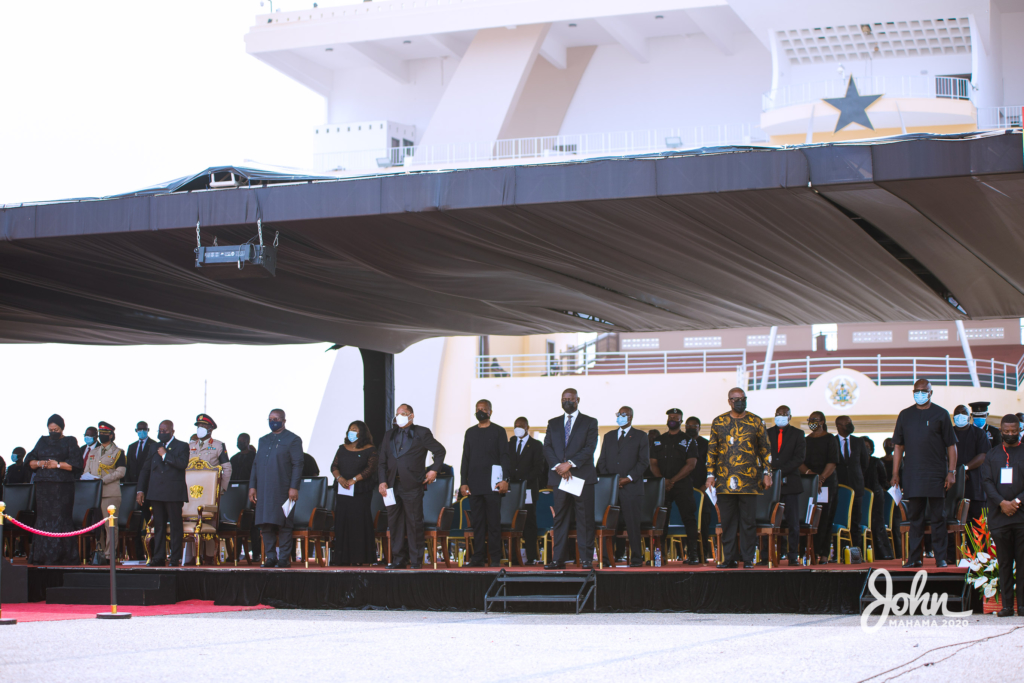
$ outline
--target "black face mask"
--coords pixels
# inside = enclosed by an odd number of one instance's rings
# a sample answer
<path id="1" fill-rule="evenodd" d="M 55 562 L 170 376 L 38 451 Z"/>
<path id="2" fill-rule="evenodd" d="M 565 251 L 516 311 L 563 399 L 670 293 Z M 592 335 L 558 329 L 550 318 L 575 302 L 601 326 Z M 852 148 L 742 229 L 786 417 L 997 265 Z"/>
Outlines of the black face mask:
<path id="1" fill-rule="evenodd" d="M 173 434 L 162 432 L 158 432 L 158 439 L 162 444 L 166 445 L 172 438 Z"/>
<path id="2" fill-rule="evenodd" d="M 696 437 L 698 434 L 698 429 L 695 427 L 690 427 L 688 426 L 685 431 L 686 436 L 691 439 Z"/>
<path id="3" fill-rule="evenodd" d="M 747 400 L 744 396 L 744 398 L 740 398 L 733 401 L 733 410 L 737 413 L 742 413 L 746 411 L 747 404 Z"/>
<path id="4" fill-rule="evenodd" d="M 240 451 L 247 451 L 248 449 L 248 444 L 244 444 L 240 442 L 238 442 L 237 444 L 236 442 L 237 449 Z"/>
<path id="5" fill-rule="evenodd" d="M 49 438 L 53 441 L 57 441 L 61 438 L 61 434 L 56 432 L 50 432 L 49 434 Z"/>
<path id="6" fill-rule="evenodd" d="M 99 435 L 98 439 L 101 443 L 105 444 L 109 443 L 112 439 L 112 435 L 102 434 L 100 435 Z"/>
<path id="7" fill-rule="evenodd" d="M 576 412 L 578 403 L 573 401 L 567 401 L 563 400 L 561 404 L 563 411 L 567 414 L 571 414 Z"/>
<path id="8" fill-rule="evenodd" d="M 680 428 L 681 422 L 674 420 L 667 420 L 667 426 L 669 430 L 675 430 Z"/>
<path id="9" fill-rule="evenodd" d="M 1020 436 L 1016 434 L 1016 436 L 1003 433 L 1002 438 L 1003 443 L 1007 445 L 1016 445 L 1020 440 Z"/>
<path id="10" fill-rule="evenodd" d="M 489 420 L 489 416 L 486 412 L 482 411 L 478 411 L 474 414 L 478 422 L 483 422 Z"/>

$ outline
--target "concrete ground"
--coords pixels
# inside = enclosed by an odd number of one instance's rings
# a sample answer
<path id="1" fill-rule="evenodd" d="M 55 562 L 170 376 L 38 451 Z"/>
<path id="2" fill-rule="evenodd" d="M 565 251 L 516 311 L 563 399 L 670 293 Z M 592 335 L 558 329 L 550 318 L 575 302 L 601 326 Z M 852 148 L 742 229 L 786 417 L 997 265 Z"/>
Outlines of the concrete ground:
<path id="1" fill-rule="evenodd" d="M 481 613 L 268 610 L 260 612 L 137 618 L 125 621 L 90 620 L 29 623 L 0 627 L 0 681 L 73 681 L 77 683 L 121 681 L 245 681 L 343 680 L 348 681 L 523 681 L 537 676 L 544 680 L 683 680 L 890 681 L 1019 680 L 1024 653 L 1024 617 L 969 616 L 963 624 L 943 625 L 942 617 L 930 624 L 887 625 L 875 634 L 862 632 L 859 617 L 773 615 L 614 614 L 555 615 L 485 615 Z"/>

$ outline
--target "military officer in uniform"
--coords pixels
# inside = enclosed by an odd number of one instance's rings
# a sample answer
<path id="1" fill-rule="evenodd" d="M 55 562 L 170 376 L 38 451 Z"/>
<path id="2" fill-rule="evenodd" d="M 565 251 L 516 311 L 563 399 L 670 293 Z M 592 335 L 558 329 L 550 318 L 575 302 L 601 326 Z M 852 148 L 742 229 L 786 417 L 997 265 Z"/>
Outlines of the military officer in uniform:
<path id="1" fill-rule="evenodd" d="M 971 411 L 972 424 L 986 433 L 988 439 L 989 449 L 995 448 L 1001 445 L 1002 441 L 1001 433 L 998 427 L 988 425 L 987 421 L 989 414 L 990 401 L 977 401 L 969 404 Z"/>
<path id="2" fill-rule="evenodd" d="M 198 414 L 195 422 L 196 434 L 189 442 L 189 461 L 198 458 L 212 467 L 221 467 L 220 483 L 222 495 L 227 489 L 232 476 L 232 466 L 227 455 L 223 442 L 213 438 L 212 433 L 217 426 L 215 421 L 208 414 Z M 205 557 L 212 561 L 217 551 L 217 544 L 212 540 L 208 540 L 203 543 L 203 553 Z M 191 562 L 191 543 L 187 543 L 185 563 Z"/>
<path id="3" fill-rule="evenodd" d="M 701 539 L 697 532 L 696 505 L 691 477 L 699 459 L 699 447 L 695 434 L 690 438 L 682 429 L 683 412 L 677 408 L 666 410 L 668 430 L 655 440 L 653 450 L 650 455 L 650 466 L 654 475 L 665 479 L 665 504 L 671 513 L 672 502 L 676 504 L 687 535 L 687 563 L 693 565 L 700 564 L 699 556 Z"/>
<path id="4" fill-rule="evenodd" d="M 96 478 L 102 480 L 102 496 L 100 510 L 105 512 L 111 504 L 119 510 L 121 506 L 120 480 L 124 478 L 127 469 L 126 458 L 123 451 L 114 443 L 114 427 L 108 423 L 101 421 L 98 426 L 98 443 L 87 450 L 84 465 L 84 473 Z M 97 550 L 93 555 L 92 564 L 99 565 L 109 562 L 109 558 L 107 544 L 108 540 L 106 528 L 101 528 L 98 538 Z"/>

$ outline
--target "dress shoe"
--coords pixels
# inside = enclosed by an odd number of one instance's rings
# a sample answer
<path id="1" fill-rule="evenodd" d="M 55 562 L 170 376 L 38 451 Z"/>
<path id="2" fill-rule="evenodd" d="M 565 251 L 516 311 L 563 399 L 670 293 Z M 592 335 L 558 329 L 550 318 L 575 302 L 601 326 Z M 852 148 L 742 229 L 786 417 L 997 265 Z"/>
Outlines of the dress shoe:
<path id="1" fill-rule="evenodd" d="M 733 561 L 731 562 L 726 562 L 717 564 L 716 567 L 720 569 L 733 568 L 738 568 L 738 561 Z"/>
<path id="2" fill-rule="evenodd" d="M 948 566 L 948 565 L 947 561 L 943 560 L 937 560 L 936 563 L 936 567 L 939 568 L 943 568 Z"/>
<path id="3" fill-rule="evenodd" d="M 1012 607 L 1007 606 L 1002 608 L 997 614 L 998 617 L 1010 617 L 1014 615 L 1014 612 Z"/>
<path id="4" fill-rule="evenodd" d="M 149 561 L 151 562 L 147 562 L 146 566 L 149 567 L 165 567 L 167 562 L 163 561 Z"/>
<path id="5" fill-rule="evenodd" d="M 564 570 L 566 566 L 565 563 L 557 562 L 554 562 L 543 565 L 545 570 Z"/>
<path id="6" fill-rule="evenodd" d="M 891 561 L 895 559 L 896 558 L 892 555 L 885 555 L 880 558 L 883 561 Z"/>
<path id="7" fill-rule="evenodd" d="M 278 559 L 276 564 L 276 568 L 289 568 L 291 565 L 291 561 L 288 559 Z"/>
<path id="8" fill-rule="evenodd" d="M 390 570 L 405 569 L 407 565 L 403 562 L 395 562 L 388 564 L 386 568 Z"/>
<path id="9" fill-rule="evenodd" d="M 629 567 L 633 568 L 640 567 L 644 566 L 644 561 L 641 559 L 632 559 L 629 563 Z"/>
<path id="10" fill-rule="evenodd" d="M 278 566 L 278 561 L 276 557 L 266 557 L 260 566 L 263 568 L 274 568 Z"/>
<path id="11" fill-rule="evenodd" d="M 580 564 L 580 568 L 584 570 L 588 570 L 592 569 L 593 564 L 592 561 L 581 561 Z"/>
<path id="12" fill-rule="evenodd" d="M 700 565 L 701 561 L 695 557 L 691 557 L 690 559 L 686 560 L 686 564 L 689 565 Z"/>
<path id="13" fill-rule="evenodd" d="M 422 563 L 411 563 L 410 566 L 411 569 L 421 569 L 422 567 Z"/>
<path id="14" fill-rule="evenodd" d="M 923 560 L 917 560 L 909 562 L 903 564 L 903 568 L 918 568 L 923 566 Z"/>
<path id="15" fill-rule="evenodd" d="M 787 559 L 789 566 L 802 566 L 801 558 L 794 556 L 792 556 Z"/>
<path id="16" fill-rule="evenodd" d="M 750 562 L 744 562 L 741 568 L 744 569 L 750 569 L 754 568 L 755 564 L 756 563 Z"/>
<path id="17" fill-rule="evenodd" d="M 471 560 L 463 566 L 470 567 L 483 567 L 486 563 L 482 560 Z"/>

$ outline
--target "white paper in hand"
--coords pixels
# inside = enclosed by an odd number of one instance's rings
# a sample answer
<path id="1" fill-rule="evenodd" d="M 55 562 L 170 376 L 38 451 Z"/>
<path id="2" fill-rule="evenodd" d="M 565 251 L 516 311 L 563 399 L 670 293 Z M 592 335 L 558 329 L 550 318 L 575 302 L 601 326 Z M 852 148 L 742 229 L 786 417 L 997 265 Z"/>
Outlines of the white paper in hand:
<path id="1" fill-rule="evenodd" d="M 499 465 L 492 465 L 491 478 L 491 491 L 497 490 L 498 486 L 503 480 L 503 468 Z"/>
<path id="2" fill-rule="evenodd" d="M 286 518 L 288 517 L 295 505 L 295 501 L 290 500 L 292 499 L 288 499 L 282 504 L 282 509 Z"/>
<path id="3" fill-rule="evenodd" d="M 532 496 L 532 490 L 528 489 L 526 491 L 525 499 L 525 503 L 523 504 L 531 504 L 533 503 Z"/>
<path id="4" fill-rule="evenodd" d="M 81 476 L 81 480 L 86 481 L 95 480 L 99 478 L 89 473 L 83 473 Z"/>
<path id="5" fill-rule="evenodd" d="M 337 485 L 337 494 L 345 496 L 354 497 L 354 484 L 347 489 L 343 487 L 339 482 Z"/>
<path id="6" fill-rule="evenodd" d="M 717 504 L 717 493 L 716 488 L 713 486 L 706 489 L 708 496 L 714 506 Z"/>
<path id="7" fill-rule="evenodd" d="M 583 491 L 584 481 L 582 478 L 570 476 L 568 479 L 562 478 L 560 481 L 558 488 L 574 496 L 580 496 Z"/>
<path id="8" fill-rule="evenodd" d="M 393 488 L 387 488 L 383 499 L 386 506 L 392 506 L 396 504 L 396 501 L 394 493 Z"/>
<path id="9" fill-rule="evenodd" d="M 823 504 L 828 503 L 828 488 L 823 485 L 819 492 L 817 499 L 817 504 Z"/>
<path id="10" fill-rule="evenodd" d="M 893 486 L 887 491 L 892 498 L 896 506 L 900 505 L 902 498 L 902 494 L 900 490 L 897 486 Z"/>

